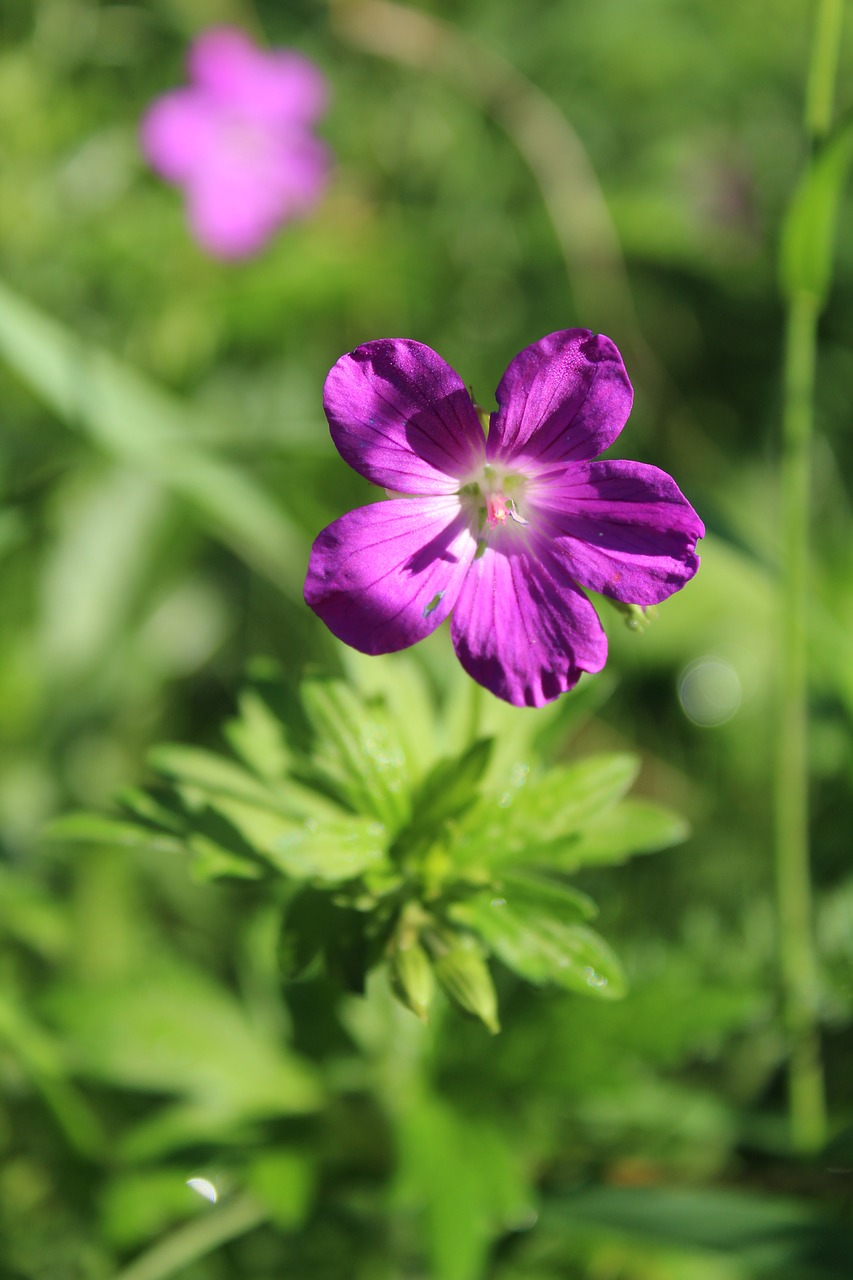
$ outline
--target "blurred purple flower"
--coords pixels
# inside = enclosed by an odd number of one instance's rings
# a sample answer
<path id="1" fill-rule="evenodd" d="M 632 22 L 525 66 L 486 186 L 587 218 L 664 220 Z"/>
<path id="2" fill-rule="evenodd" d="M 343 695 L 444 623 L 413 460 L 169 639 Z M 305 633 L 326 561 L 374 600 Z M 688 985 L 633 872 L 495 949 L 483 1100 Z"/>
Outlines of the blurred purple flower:
<path id="1" fill-rule="evenodd" d="M 308 214 L 322 195 L 330 167 L 329 149 L 310 132 L 326 107 L 327 89 L 323 74 L 308 58 L 287 49 L 259 50 L 238 28 L 220 27 L 203 32 L 192 45 L 188 57 L 189 86 L 168 93 L 153 103 L 141 123 L 142 148 L 150 164 L 164 179 L 185 188 L 190 226 L 200 246 L 216 257 L 237 258 L 257 252 L 283 222 Z"/>
<path id="2" fill-rule="evenodd" d="M 451 635 L 458 658 L 469 675 L 496 695 L 516 705 L 541 706 L 575 685 L 583 671 L 598 672 L 607 660 L 607 641 L 596 613 L 581 586 L 635 605 L 657 604 L 682 587 L 697 571 L 696 543 L 704 526 L 669 475 L 652 466 L 629 461 L 593 460 L 617 438 L 630 412 L 633 392 L 617 348 L 608 338 L 577 329 L 554 333 L 529 346 L 513 359 L 499 384 L 487 438 L 461 377 L 429 347 L 407 339 L 371 341 L 339 359 L 326 380 L 324 402 L 333 440 L 344 459 L 365 478 L 402 496 L 351 511 L 327 527 L 313 543 L 305 588 L 305 600 L 342 641 L 370 655 L 401 650 L 429 635 L 453 609 Z"/>

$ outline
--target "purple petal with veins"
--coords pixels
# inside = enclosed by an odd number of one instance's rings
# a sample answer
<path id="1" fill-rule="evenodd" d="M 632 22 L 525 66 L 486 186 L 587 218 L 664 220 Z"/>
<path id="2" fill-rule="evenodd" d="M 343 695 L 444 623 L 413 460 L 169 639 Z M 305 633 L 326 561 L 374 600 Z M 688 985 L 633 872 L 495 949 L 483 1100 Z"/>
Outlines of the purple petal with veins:
<path id="1" fill-rule="evenodd" d="M 417 494 L 353 511 L 321 532 L 312 550 L 304 598 L 341 640 L 368 653 L 388 652 L 416 643 L 451 613 L 451 639 L 466 672 L 496 695 L 518 706 L 540 706 L 572 688 L 584 672 L 599 672 L 607 658 L 607 640 L 584 586 L 638 606 L 660 602 L 683 587 L 697 571 L 696 541 L 705 533 L 700 519 L 669 475 L 647 464 L 592 459 L 618 437 L 630 412 L 632 391 L 618 351 L 609 339 L 582 329 L 551 333 L 516 356 L 501 381 L 487 441 L 463 380 L 430 348 L 406 339 L 373 341 L 340 358 L 326 381 L 325 406 L 333 440 L 345 460 L 364 477 L 399 493 Z"/>
<path id="2" fill-rule="evenodd" d="M 453 606 L 478 546 L 455 496 L 395 499 L 351 511 L 323 530 L 313 545 L 305 587 L 305 600 L 339 639 L 362 652 L 376 654 L 402 650 L 427 636 L 442 622 Z"/>

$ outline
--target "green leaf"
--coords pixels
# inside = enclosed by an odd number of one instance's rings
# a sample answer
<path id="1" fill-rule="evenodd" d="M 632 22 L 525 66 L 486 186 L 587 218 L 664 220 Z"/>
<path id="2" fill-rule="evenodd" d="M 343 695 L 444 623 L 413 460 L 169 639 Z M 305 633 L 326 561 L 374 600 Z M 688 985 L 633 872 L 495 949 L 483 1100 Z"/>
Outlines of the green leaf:
<path id="1" fill-rule="evenodd" d="M 303 684 L 301 693 L 304 708 L 315 736 L 312 764 L 317 774 L 356 812 L 376 817 L 393 833 L 406 823 L 411 813 L 411 780 L 404 750 L 387 713 L 379 705 L 367 708 L 341 680 L 311 679 Z"/>
<path id="2" fill-rule="evenodd" d="M 0 864 L 0 933 L 16 939 L 36 954 L 55 964 L 66 954 L 72 932 L 73 922 L 67 911 L 67 904 L 59 897 L 52 896 L 33 878 L 31 871 L 13 871 L 10 867 Z"/>
<path id="3" fill-rule="evenodd" d="M 509 786 L 496 796 L 485 797 L 463 817 L 451 843 L 450 854 L 454 862 L 461 863 L 478 859 L 495 868 L 529 854 L 531 850 L 567 839 L 615 804 L 625 793 L 635 779 L 639 766 L 638 758 L 625 754 L 593 756 L 578 763 L 553 769 L 538 778 L 530 779 L 527 770 L 519 770 Z"/>
<path id="4" fill-rule="evenodd" d="M 498 959 L 524 979 L 538 985 L 553 984 L 572 991 L 607 999 L 616 999 L 625 995 L 626 983 L 618 959 L 604 940 L 585 925 L 567 922 L 531 901 L 495 898 L 490 894 L 453 907 L 452 917 L 475 931 Z"/>
<path id="5" fill-rule="evenodd" d="M 300 1226 L 308 1213 L 316 1181 L 316 1172 L 313 1162 L 303 1154 L 289 1149 L 273 1149 L 264 1151 L 252 1159 L 247 1171 L 246 1184 L 267 1210 L 271 1219 L 282 1231 L 292 1231 Z"/>
<path id="6" fill-rule="evenodd" d="M 599 1238 L 611 1240 L 618 1234 L 635 1253 L 646 1244 L 658 1258 L 661 1248 L 693 1252 L 720 1258 L 730 1257 L 737 1264 L 735 1274 L 761 1275 L 776 1280 L 819 1275 L 827 1280 L 848 1276 L 853 1240 L 850 1224 L 837 1214 L 828 1214 L 813 1202 L 780 1195 L 762 1195 L 739 1189 L 652 1186 L 646 1187 L 587 1187 L 553 1201 L 543 1216 L 543 1230 L 565 1233 L 566 1239 L 576 1239 L 578 1233 L 594 1229 Z"/>
<path id="7" fill-rule="evenodd" d="M 78 1072 L 116 1087 L 182 1096 L 229 1121 L 243 1117 L 294 1114 L 312 1110 L 319 1104 L 319 1092 L 310 1069 L 284 1049 L 277 1039 L 252 1024 L 235 996 L 186 964 L 154 960 L 143 971 L 113 984 L 70 984 L 52 992 L 47 1009 L 62 1028 Z"/>
<path id="8" fill-rule="evenodd" d="M 395 1133 L 400 1153 L 397 1196 L 425 1213 L 426 1241 L 430 1262 L 428 1274 L 446 1280 L 478 1280 L 485 1274 L 486 1258 L 495 1237 L 514 1229 L 531 1216 L 531 1191 L 522 1174 L 518 1148 L 496 1126 L 454 1109 L 438 1098 L 423 1095 L 410 1098 L 406 1108 L 396 1108 Z"/>
<path id="9" fill-rule="evenodd" d="M 283 725 L 264 700 L 254 689 L 247 689 L 239 696 L 239 717 L 227 723 L 225 732 L 230 744 L 254 773 L 269 782 L 276 783 L 284 779 L 287 772 L 290 758 L 285 739 Z"/>
<path id="10" fill-rule="evenodd" d="M 132 848 L 147 848 L 170 852 L 184 852 L 184 842 L 176 837 L 157 832 L 145 826 L 94 813 L 78 812 L 63 816 L 50 822 L 43 832 L 47 838 L 59 841 L 82 842 Z"/>
<path id="11" fill-rule="evenodd" d="M 290 877 L 334 883 L 352 879 L 367 869 L 380 865 L 386 858 L 386 832 L 381 823 L 354 816 L 343 816 L 339 819 L 293 821 L 271 811 L 239 800 L 213 795 L 209 800 L 210 807 L 228 821 L 251 848 L 278 870 Z"/>
<path id="12" fill-rule="evenodd" d="M 193 1101 L 164 1105 L 148 1111 L 146 1117 L 122 1133 L 116 1144 L 117 1152 L 122 1161 L 136 1163 L 157 1160 L 176 1152 L 206 1148 L 223 1148 L 230 1144 L 249 1144 L 257 1141 L 258 1118 L 241 1114 L 232 1109 L 210 1101 L 198 1103 Z"/>
<path id="13" fill-rule="evenodd" d="M 589 824 L 570 841 L 548 851 L 548 866 L 563 872 L 573 871 L 581 867 L 621 863 L 635 855 L 657 851 L 679 843 L 688 838 L 691 829 L 686 820 L 665 807 L 650 801 L 625 799 L 616 807 Z"/>
<path id="14" fill-rule="evenodd" d="M 138 1246 L 159 1235 L 168 1227 L 209 1210 L 203 1199 L 189 1188 L 180 1170 L 174 1167 L 115 1174 L 106 1184 L 100 1203 L 100 1219 L 105 1236 L 112 1243 L 125 1248 Z"/>
<path id="15" fill-rule="evenodd" d="M 270 808 L 277 808 L 277 796 L 265 783 L 261 782 L 241 766 L 227 758 L 199 748 L 177 744 L 165 744 L 154 747 L 148 754 L 148 762 L 155 771 L 197 788 L 210 795 L 223 794 L 262 804 Z"/>
<path id="16" fill-rule="evenodd" d="M 134 787 L 123 788 L 115 797 L 119 804 L 145 823 L 182 835 L 186 829 L 185 817 L 157 799 L 148 792 Z"/>
<path id="17" fill-rule="evenodd" d="M 491 739 L 481 739 L 472 744 L 461 756 L 439 761 L 425 778 L 414 799 L 412 828 L 432 831 L 449 819 L 456 817 L 478 799 L 477 787 L 487 769 L 493 744 Z"/>
<path id="18" fill-rule="evenodd" d="M 78 1151 L 90 1156 L 103 1152 L 106 1146 L 106 1137 L 96 1114 L 90 1110 L 88 1103 L 67 1077 L 71 1074 L 67 1045 L 34 1020 L 27 997 L 9 989 L 8 975 L 5 988 L 0 993 L 0 1047 L 9 1052 L 25 1074 L 33 1080 L 72 1146 Z"/>
<path id="19" fill-rule="evenodd" d="M 853 118 L 847 118 L 816 152 L 794 192 L 783 226 L 780 259 L 781 282 L 784 294 L 789 298 L 802 293 L 810 295 L 821 305 L 825 302 L 831 285 L 837 217 L 842 188 L 847 176 L 853 151 Z"/>
<path id="20" fill-rule="evenodd" d="M 594 918 L 598 912 L 596 905 L 587 895 L 571 886 L 524 871 L 503 871 L 498 882 L 499 890 L 498 897 L 511 901 L 513 905 L 553 915 L 563 921 L 584 921 Z"/>
<path id="21" fill-rule="evenodd" d="M 95 466 L 78 466 L 73 481 L 64 485 L 52 537 L 46 549 L 40 575 L 39 650 L 51 674 L 73 685 L 115 661 L 129 631 L 137 627 L 139 610 L 161 573 L 160 563 L 173 520 L 173 510 L 162 487 L 147 476 L 97 460 Z"/>
<path id="22" fill-rule="evenodd" d="M 419 779 L 448 748 L 445 736 L 438 731 L 434 696 L 416 654 L 404 653 L 375 656 L 365 655 L 342 644 L 341 655 L 345 671 L 362 698 L 373 703 L 380 701 L 391 717 L 401 741 L 412 777 Z"/>
<path id="23" fill-rule="evenodd" d="M 202 833 L 194 833 L 189 838 L 187 843 L 192 856 L 192 873 L 197 880 L 204 882 L 225 877 L 253 880 L 261 878 L 264 873 L 262 866 L 225 848 Z"/>
<path id="24" fill-rule="evenodd" d="M 192 505 L 206 525 L 256 568 L 294 596 L 301 598 L 304 539 L 261 486 L 231 463 L 224 462 L 198 443 L 200 421 L 198 415 L 129 367 L 45 315 L 0 284 L 0 354 L 60 418 L 130 470 L 151 476 Z"/>
<path id="25" fill-rule="evenodd" d="M 338 820 L 342 817 L 340 808 L 323 795 L 291 779 L 269 784 L 255 777 L 240 765 L 226 757 L 198 748 L 176 744 L 163 744 L 152 749 L 148 756 L 149 763 L 161 773 L 174 779 L 189 808 L 198 808 L 199 803 L 221 796 L 243 800 L 292 819 Z"/>

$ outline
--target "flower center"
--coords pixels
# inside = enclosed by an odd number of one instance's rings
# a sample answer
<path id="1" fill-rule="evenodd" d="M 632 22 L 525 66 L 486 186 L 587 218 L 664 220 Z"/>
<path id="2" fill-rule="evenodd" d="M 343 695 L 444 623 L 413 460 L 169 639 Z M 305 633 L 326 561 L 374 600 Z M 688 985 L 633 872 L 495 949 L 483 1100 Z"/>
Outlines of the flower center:
<path id="1" fill-rule="evenodd" d="M 507 517 L 512 511 L 512 507 L 508 508 L 505 498 L 500 494 L 486 494 L 486 523 L 489 528 L 493 528 L 499 524 L 505 524 Z"/>
<path id="2" fill-rule="evenodd" d="M 460 488 L 459 493 L 470 515 L 481 540 L 496 531 L 516 525 L 525 526 L 528 522 L 518 505 L 523 499 L 526 483 L 526 477 L 513 473 L 501 472 L 490 463 L 485 463 L 473 477 Z"/>
<path id="3" fill-rule="evenodd" d="M 269 131 L 257 123 L 236 114 L 224 117 L 220 138 L 221 151 L 234 165 L 246 168 L 254 168 L 260 163 L 268 161 L 271 153 Z"/>

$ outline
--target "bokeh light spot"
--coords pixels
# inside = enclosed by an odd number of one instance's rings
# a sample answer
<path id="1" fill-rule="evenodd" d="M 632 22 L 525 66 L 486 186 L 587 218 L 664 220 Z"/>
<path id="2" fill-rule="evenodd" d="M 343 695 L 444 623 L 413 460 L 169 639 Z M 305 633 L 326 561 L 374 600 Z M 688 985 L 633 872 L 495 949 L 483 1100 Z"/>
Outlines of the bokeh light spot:
<path id="1" fill-rule="evenodd" d="M 729 721 L 739 709 L 742 698 L 742 689 L 739 675 L 731 663 L 718 657 L 703 656 L 688 665 L 680 675 L 678 683 L 678 695 L 683 710 L 690 720 L 701 727 L 717 727 Z"/>

